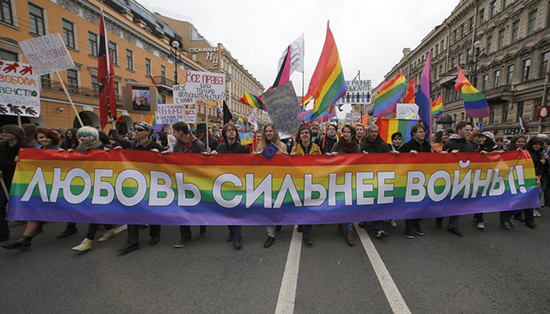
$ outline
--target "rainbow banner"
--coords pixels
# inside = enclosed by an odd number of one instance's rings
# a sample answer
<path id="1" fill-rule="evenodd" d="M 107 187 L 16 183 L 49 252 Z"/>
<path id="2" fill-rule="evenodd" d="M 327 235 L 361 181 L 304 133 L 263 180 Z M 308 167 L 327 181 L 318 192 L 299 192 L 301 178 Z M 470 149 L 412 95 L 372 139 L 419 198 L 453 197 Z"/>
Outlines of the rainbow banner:
<path id="1" fill-rule="evenodd" d="M 205 157 L 199 154 L 175 154 L 164 155 L 148 152 L 95 150 L 87 154 L 34 149 L 22 149 L 11 189 L 8 220 L 66 221 L 125 224 L 196 225 L 248 225 L 315 224 L 448 216 L 539 207 L 539 199 L 533 163 L 528 153 L 523 151 L 484 155 L 479 153 L 449 154 L 368 154 L 354 154 L 329 157 L 323 155 L 293 156 L 276 155 L 269 161 L 259 155 L 219 155 L 215 157 Z"/>
<path id="2" fill-rule="evenodd" d="M 398 132 L 402 134 L 402 144 L 408 142 L 412 137 L 411 130 L 414 125 L 419 122 L 416 120 L 394 119 L 379 119 L 375 122 L 379 128 L 379 135 L 384 142 L 391 144 L 392 142 L 391 138 L 392 134 Z"/>

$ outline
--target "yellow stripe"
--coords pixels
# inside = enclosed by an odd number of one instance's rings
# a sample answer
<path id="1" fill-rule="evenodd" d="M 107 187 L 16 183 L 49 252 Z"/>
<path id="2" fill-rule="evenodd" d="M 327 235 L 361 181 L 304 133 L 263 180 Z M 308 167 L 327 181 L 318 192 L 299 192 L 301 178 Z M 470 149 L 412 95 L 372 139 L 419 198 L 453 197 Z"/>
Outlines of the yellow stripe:
<path id="1" fill-rule="evenodd" d="M 397 86 L 406 82 L 404 76 L 401 76 L 401 77 L 385 89 L 384 90 L 377 93 L 376 98 L 378 98 L 382 96 L 393 89 Z"/>
<path id="2" fill-rule="evenodd" d="M 342 71 L 341 65 L 339 57 L 338 56 L 338 61 L 333 71 L 323 86 L 319 98 L 315 99 L 314 106 L 314 112 L 317 112 L 326 94 L 336 79 L 340 74 Z"/>

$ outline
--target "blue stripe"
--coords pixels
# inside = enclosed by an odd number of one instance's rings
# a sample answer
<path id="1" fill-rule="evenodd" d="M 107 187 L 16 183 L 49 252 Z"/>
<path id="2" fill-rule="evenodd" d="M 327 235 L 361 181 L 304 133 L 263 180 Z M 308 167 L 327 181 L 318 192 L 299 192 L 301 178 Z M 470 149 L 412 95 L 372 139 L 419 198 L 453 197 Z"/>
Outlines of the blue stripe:
<path id="1" fill-rule="evenodd" d="M 465 101 L 464 104 L 466 110 L 473 109 L 482 109 L 490 107 L 486 99 L 482 99 L 480 100 L 469 102 Z"/>

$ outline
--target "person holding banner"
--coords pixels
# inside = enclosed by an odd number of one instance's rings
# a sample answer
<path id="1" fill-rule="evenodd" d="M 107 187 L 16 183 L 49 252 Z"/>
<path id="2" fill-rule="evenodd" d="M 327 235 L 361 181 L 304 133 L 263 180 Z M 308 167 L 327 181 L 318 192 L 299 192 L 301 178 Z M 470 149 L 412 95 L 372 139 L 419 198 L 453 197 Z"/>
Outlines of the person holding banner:
<path id="1" fill-rule="evenodd" d="M 391 152 L 399 152 L 402 145 L 403 145 L 402 140 L 403 142 L 403 137 L 402 133 L 398 132 L 396 132 L 391 135 L 391 139 L 392 143 L 390 144 L 389 144 Z"/>
<path id="2" fill-rule="evenodd" d="M 144 122 L 139 122 L 135 125 L 133 137 L 134 142 L 130 145 L 130 150 L 159 152 L 163 151 L 162 147 L 157 143 L 153 141 L 151 137 L 153 132 L 152 126 Z M 128 225 L 128 232 L 127 243 L 122 248 L 117 251 L 121 254 L 125 254 L 133 251 L 139 249 L 139 225 Z M 158 244 L 160 239 L 161 225 L 150 225 L 150 233 L 151 239 L 149 243 L 152 246 Z M 123 149 L 119 146 L 114 149 Z"/>
<path id="3" fill-rule="evenodd" d="M 412 138 L 408 142 L 404 144 L 399 148 L 399 152 L 404 153 L 410 153 L 416 155 L 419 153 L 431 153 L 431 146 L 429 142 L 425 139 L 426 131 L 426 127 L 424 123 L 419 123 L 414 125 L 411 129 L 411 134 Z M 414 233 L 421 236 L 425 235 L 420 225 L 421 219 L 405 219 L 405 233 L 406 237 L 410 239 L 414 239 Z"/>
<path id="4" fill-rule="evenodd" d="M 277 128 L 273 123 L 267 123 L 263 128 L 261 134 L 261 140 L 256 151 L 255 150 L 254 154 L 261 154 L 272 142 L 278 148 L 278 152 L 275 154 L 287 154 L 286 145 L 280 140 Z M 280 230 L 280 227 L 272 226 L 267 226 L 266 229 L 268 237 L 264 243 L 264 248 L 268 248 L 272 245 L 275 240 L 275 234 L 276 228 Z"/>
<path id="5" fill-rule="evenodd" d="M 217 150 L 213 150 L 210 155 L 216 156 L 219 154 L 248 154 L 249 150 L 246 146 L 242 146 L 238 140 L 239 136 L 237 128 L 229 121 L 222 129 L 222 137 L 225 142 L 217 146 Z M 235 249 L 240 250 L 242 247 L 242 241 L 241 243 L 242 236 L 241 232 L 242 226 L 238 225 L 233 226 L 228 226 L 229 234 L 226 242 L 233 242 Z"/>
<path id="6" fill-rule="evenodd" d="M 515 226 L 512 220 L 513 217 L 520 221 L 525 222 L 523 214 L 523 210 L 516 211 L 515 209 L 510 211 L 504 211 L 500 212 L 500 225 L 502 229 L 509 230 Z M 508 146 L 508 151 L 524 150 L 527 142 L 527 137 L 522 134 L 518 134 L 513 137 L 510 142 Z"/>
<path id="7" fill-rule="evenodd" d="M 188 124 L 180 121 L 175 123 L 172 127 L 174 135 L 177 141 L 174 147 L 174 153 L 201 153 L 205 152 L 205 146 L 196 136 L 192 134 Z M 190 226 L 180 226 L 180 233 L 181 237 L 179 242 L 174 245 L 174 248 L 181 248 L 191 243 L 192 241 L 192 232 Z M 206 234 L 207 228 L 206 226 L 200 226 L 199 234 L 202 236 Z"/>
<path id="8" fill-rule="evenodd" d="M 27 147 L 26 143 L 24 130 L 15 124 L 8 124 L 0 128 L 0 132 L 3 142 L 0 146 L 0 164 L 2 191 L 0 191 L 0 241 L 5 241 L 10 239 L 10 233 L 8 225 L 6 220 L 7 208 L 9 197 L 9 193 L 15 171 L 19 149 Z"/>
<path id="9" fill-rule="evenodd" d="M 342 135 L 342 139 L 335 144 L 332 149 L 332 152 L 326 154 L 329 156 L 335 156 L 339 154 L 346 154 L 361 153 L 361 146 L 357 142 L 356 136 L 356 132 L 354 127 L 350 125 L 345 125 L 341 131 Z M 346 241 L 349 246 L 353 246 L 354 244 L 353 223 L 345 223 L 345 237 Z M 338 235 L 343 238 L 344 232 L 344 224 L 338 224 Z"/>
<path id="10" fill-rule="evenodd" d="M 364 139 L 365 139 L 366 135 L 365 127 L 361 123 L 357 123 L 355 127 L 356 129 L 356 137 L 357 141 L 359 144 L 360 145 Z"/>
<path id="11" fill-rule="evenodd" d="M 475 145 L 468 141 L 470 137 L 473 130 L 473 123 L 465 121 L 462 121 L 456 124 L 456 133 L 451 136 L 449 140 L 444 146 L 442 152 L 449 152 L 455 154 L 462 152 L 475 152 Z M 459 225 L 459 216 L 450 216 L 447 229 L 451 233 L 452 233 L 460 237 L 464 237 L 458 227 Z M 442 227 L 443 218 L 436 218 L 436 224 L 438 228 Z"/>
<path id="12" fill-rule="evenodd" d="M 292 156 L 299 155 L 301 156 L 306 155 L 318 155 L 322 154 L 321 150 L 318 145 L 312 142 L 312 130 L 306 125 L 302 125 L 299 129 L 296 144 L 292 148 L 290 155 Z M 300 226 L 302 230 L 304 243 L 310 247 L 313 243 L 311 237 L 312 225 L 304 225 Z"/>
<path id="13" fill-rule="evenodd" d="M 443 147 L 448 140 L 449 140 L 450 135 L 447 130 L 440 130 L 434 135 L 434 140 L 431 146 L 432 146 L 432 152 L 436 153 L 440 153 L 443 151 Z"/>
<path id="14" fill-rule="evenodd" d="M 79 145 L 74 149 L 81 154 L 88 154 L 93 149 L 104 149 L 108 150 L 109 148 L 99 141 L 99 132 L 93 127 L 86 126 L 79 129 L 74 136 L 78 139 Z M 73 251 L 84 252 L 92 249 L 92 243 L 98 230 L 102 224 L 89 223 L 88 230 L 86 236 L 80 244 L 72 248 Z M 110 224 L 103 224 L 106 230 L 103 236 L 97 242 L 103 242 L 115 236 L 116 234 L 113 229 L 114 226 Z M 70 149 L 66 150 L 70 153 L 74 150 L 70 148 Z"/>
<path id="15" fill-rule="evenodd" d="M 322 151 L 324 154 L 332 152 L 332 149 L 334 145 L 338 142 L 337 125 L 330 122 L 327 126 L 326 132 L 322 138 L 320 138 L 320 147 Z"/>

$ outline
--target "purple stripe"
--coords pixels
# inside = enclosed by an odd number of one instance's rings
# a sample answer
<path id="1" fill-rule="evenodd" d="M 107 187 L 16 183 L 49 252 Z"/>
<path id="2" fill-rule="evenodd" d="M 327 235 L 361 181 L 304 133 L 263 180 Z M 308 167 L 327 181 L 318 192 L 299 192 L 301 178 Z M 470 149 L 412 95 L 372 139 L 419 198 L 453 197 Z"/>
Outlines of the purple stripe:
<path id="1" fill-rule="evenodd" d="M 475 109 L 467 109 L 466 112 L 467 117 L 475 118 L 482 117 L 486 117 L 490 115 L 490 111 L 489 107 L 485 107 L 487 108 Z"/>

